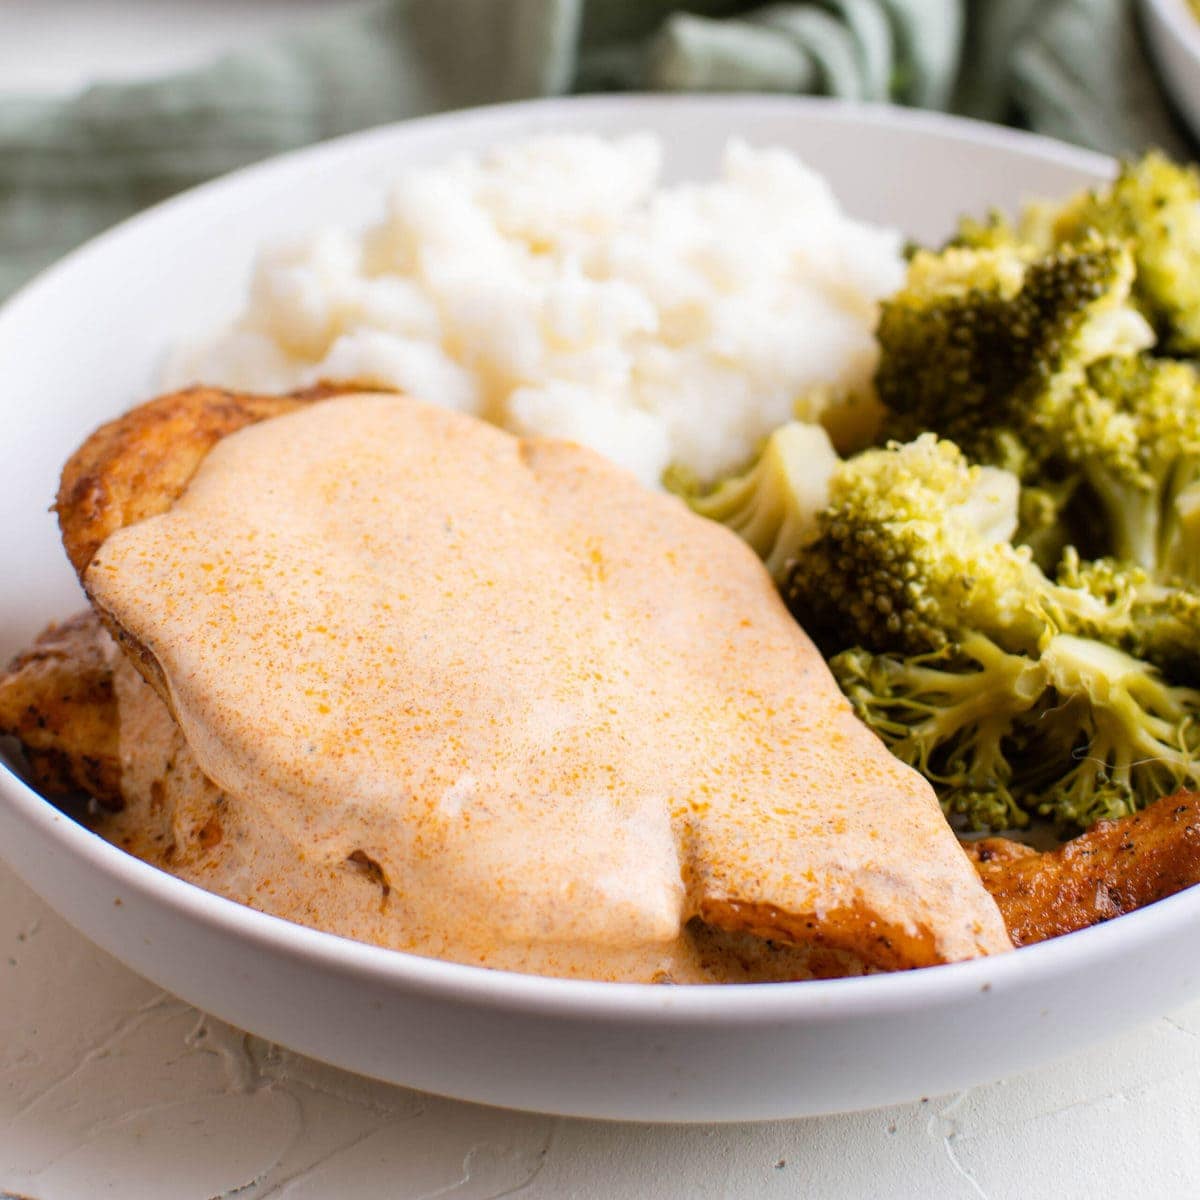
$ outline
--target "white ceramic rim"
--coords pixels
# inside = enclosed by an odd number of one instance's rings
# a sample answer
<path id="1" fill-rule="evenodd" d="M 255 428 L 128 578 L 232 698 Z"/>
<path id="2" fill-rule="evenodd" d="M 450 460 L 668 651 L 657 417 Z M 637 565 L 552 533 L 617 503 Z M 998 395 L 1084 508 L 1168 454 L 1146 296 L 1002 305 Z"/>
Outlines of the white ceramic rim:
<path id="1" fill-rule="evenodd" d="M 1142 0 L 1143 10 L 1153 10 L 1151 15 L 1163 25 L 1167 34 L 1175 39 L 1187 52 L 1193 61 L 1196 70 L 1200 75 L 1200 17 L 1190 10 L 1185 0 Z"/>
<path id="2" fill-rule="evenodd" d="M 453 996 L 491 1009 L 553 1016 L 592 1017 L 616 1024 L 697 1023 L 730 1020 L 743 1024 L 796 1022 L 837 1011 L 848 1016 L 906 1011 L 984 991 L 1003 992 L 1060 976 L 1097 957 L 1115 961 L 1145 940 L 1162 940 L 1200 918 L 1200 887 L 1180 893 L 1117 920 L 1011 953 L 954 964 L 865 977 L 781 983 L 667 986 L 548 978 L 450 963 L 361 943 L 285 921 L 214 894 L 153 868 L 88 831 L 32 789 L 0 758 L 19 817 L 110 878 L 114 884 L 254 946 L 313 961 L 347 978 L 368 977 L 410 992 Z M 845 117 L 848 125 L 906 125 L 950 140 L 1031 154 L 1101 177 L 1112 176 L 1116 164 L 1109 158 L 1043 137 L 940 114 L 813 98 L 750 95 L 703 97 L 679 97 L 692 108 L 777 105 L 797 114 L 810 107 Z M 45 270 L 0 308 L 0 323 L 9 308 L 56 284 L 59 275 L 142 220 L 166 213 L 200 193 L 230 187 L 280 165 L 322 155 L 331 145 L 358 146 L 389 135 L 394 126 L 384 126 L 270 159 L 190 190 L 119 224 Z M 530 109 L 548 115 L 563 105 L 601 109 L 631 98 L 670 104 L 672 97 L 634 95 L 528 101 L 437 115 L 403 123 L 429 132 L 467 116 L 504 128 Z"/>

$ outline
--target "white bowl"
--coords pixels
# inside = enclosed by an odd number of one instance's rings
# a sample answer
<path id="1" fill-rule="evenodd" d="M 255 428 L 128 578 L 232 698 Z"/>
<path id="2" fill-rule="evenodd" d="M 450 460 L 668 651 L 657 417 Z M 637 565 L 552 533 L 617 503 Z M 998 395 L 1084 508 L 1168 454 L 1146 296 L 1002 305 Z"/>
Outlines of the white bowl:
<path id="1" fill-rule="evenodd" d="M 339 1066 L 459 1098 L 567 1114 L 660 1121 L 774 1118 L 875 1106 L 957 1089 L 1031 1066 L 1183 1002 L 1200 984 L 1200 888 L 1103 926 L 993 959 L 887 976 L 778 985 L 685 987 L 602 984 L 526 977 L 420 959 L 300 928 L 204 892 L 141 863 L 86 831 L 0 767 L 0 852 L 30 885 L 95 942 L 147 977 L 228 1021 Z M 616 133 L 649 127 L 664 136 L 671 176 L 710 175 L 728 136 L 788 146 L 828 175 L 851 211 L 926 239 L 944 235 L 960 212 L 1015 205 L 1025 195 L 1060 195 L 1112 173 L 1110 161 L 1038 138 L 935 116 L 796 99 L 624 97 L 513 105 L 417 121 L 333 142 L 233 175 L 159 207 L 96 240 L 42 276 L 0 311 L 0 469 L 1 657 L 18 649 L 44 622 L 79 608 L 80 598 L 48 510 L 62 460 L 97 423 L 150 396 L 165 348 L 237 309 L 255 246 L 271 235 L 375 215 L 382 187 L 402 166 L 552 127 Z"/>
<path id="2" fill-rule="evenodd" d="M 1200 137 L 1200 19 L 1190 8 L 1185 0 L 1141 0 L 1141 10 L 1144 29 L 1152 55 L 1157 64 L 1167 90 L 1179 112 L 1190 127 L 1194 136 Z"/>

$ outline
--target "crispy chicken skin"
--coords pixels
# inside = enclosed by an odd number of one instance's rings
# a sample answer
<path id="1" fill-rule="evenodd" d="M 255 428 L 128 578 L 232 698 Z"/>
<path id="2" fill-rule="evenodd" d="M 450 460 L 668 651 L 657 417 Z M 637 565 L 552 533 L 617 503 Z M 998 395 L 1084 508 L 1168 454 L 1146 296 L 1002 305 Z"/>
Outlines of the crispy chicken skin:
<path id="1" fill-rule="evenodd" d="M 999 906 L 1014 945 L 1027 945 L 1090 926 L 1145 906 L 1200 882 L 1200 793 L 1181 792 L 1159 800 L 1140 812 L 1118 820 L 1104 821 L 1054 851 L 1042 853 L 1003 838 L 987 838 L 965 846 L 983 882 Z"/>
<path id="2" fill-rule="evenodd" d="M 128 412 L 96 430 L 64 466 L 55 506 L 67 556 L 83 584 L 87 567 L 106 538 L 119 529 L 166 512 L 185 489 L 208 452 L 221 439 L 251 424 L 289 412 L 307 404 L 355 390 L 354 385 L 320 385 L 287 395 L 260 395 L 198 386 L 161 396 Z M 168 705 L 168 692 L 154 657 L 101 609 L 99 613 L 110 633 Z"/>
<path id="3" fill-rule="evenodd" d="M 37 786 L 47 795 L 58 796 L 83 792 L 112 809 L 121 805 L 121 768 L 118 753 L 118 714 L 113 679 L 113 656 L 118 652 L 100 628 L 94 613 L 86 612 L 44 630 L 29 649 L 18 656 L 0 678 L 0 731 L 20 740 Z"/>
<path id="4" fill-rule="evenodd" d="M 286 413 L 306 404 L 356 390 L 352 385 L 321 385 L 287 395 L 260 395 L 196 387 L 158 397 L 99 428 L 68 461 L 62 474 L 56 507 L 67 555 L 81 579 L 98 548 L 113 531 L 166 511 L 181 494 L 210 449 L 222 438 L 256 422 Z"/>
<path id="5" fill-rule="evenodd" d="M 290 411 L 304 402 L 301 398 L 228 393 L 208 388 L 196 388 L 163 396 L 99 428 L 70 459 L 63 471 L 56 506 L 68 558 L 81 577 L 103 541 L 118 529 L 166 511 L 184 489 L 208 451 L 221 438 L 254 422 Z"/>
<path id="6" fill-rule="evenodd" d="M 1124 819 L 1102 823 L 1054 851 L 1042 853 L 1005 838 L 988 838 L 963 845 L 1000 910 L 1015 946 L 1026 945 L 1097 924 L 1160 899 L 1200 882 L 1200 793 L 1178 793 Z M 49 795 L 83 791 L 115 811 L 128 801 L 137 804 L 118 757 L 118 713 L 113 678 L 116 651 L 95 615 L 89 611 L 48 629 L 0 677 L 0 731 L 18 738 L 24 746 L 34 784 Z M 140 855 L 151 858 L 154 845 L 161 844 L 173 858 L 202 861 L 212 826 L 198 819 L 171 822 L 151 804 L 144 813 L 101 819 L 131 826 L 124 842 L 136 833 Z M 764 952 L 765 943 L 752 939 L 738 944 L 738 961 L 745 960 L 743 979 L 796 978 L 796 966 Z M 714 939 L 735 937 L 699 927 L 694 935 L 715 946 Z M 805 962 L 808 973 L 843 973 L 847 964 L 833 964 L 824 972 Z M 770 939 L 769 922 L 759 921 L 754 932 Z M 722 969 L 729 971 L 730 950 L 721 945 Z M 147 827 L 156 820 L 163 829 Z"/>

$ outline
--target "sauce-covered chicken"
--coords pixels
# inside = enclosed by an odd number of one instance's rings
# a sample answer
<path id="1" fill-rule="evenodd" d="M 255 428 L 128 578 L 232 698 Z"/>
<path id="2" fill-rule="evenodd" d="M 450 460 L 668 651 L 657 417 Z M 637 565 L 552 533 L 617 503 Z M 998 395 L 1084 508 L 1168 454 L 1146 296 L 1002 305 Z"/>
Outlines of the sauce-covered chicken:
<path id="1" fill-rule="evenodd" d="M 717 929 L 842 951 L 875 968 L 910 968 L 1009 948 L 1001 918 L 945 822 L 930 789 L 856 720 L 817 652 L 783 607 L 759 561 L 735 536 L 642 486 L 592 452 L 564 442 L 519 439 L 472 419 L 397 396 L 352 395 L 324 400 L 240 429 L 214 444 L 168 509 L 111 532 L 82 569 L 93 602 L 169 705 L 212 817 L 201 875 L 204 886 L 284 917 L 426 955 L 527 971 L 603 979 L 704 978 L 683 927 L 696 916 Z M 156 738 L 132 720 L 122 736 L 122 756 L 144 755 Z M 120 440 L 109 462 L 87 460 L 96 480 L 119 475 Z M 69 546 L 72 515 L 59 505 Z"/>

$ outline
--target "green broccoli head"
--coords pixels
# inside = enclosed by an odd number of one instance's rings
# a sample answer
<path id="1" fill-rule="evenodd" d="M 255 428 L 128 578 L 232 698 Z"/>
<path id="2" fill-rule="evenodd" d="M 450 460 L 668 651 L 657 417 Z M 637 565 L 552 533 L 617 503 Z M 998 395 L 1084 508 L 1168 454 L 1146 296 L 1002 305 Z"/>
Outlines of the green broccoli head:
<path id="1" fill-rule="evenodd" d="M 1200 172 L 1193 166 L 1175 165 L 1160 153 L 1152 152 L 1137 162 L 1125 163 L 1114 181 L 1060 203 L 1041 202 L 1027 205 L 1016 222 L 995 211 L 983 221 L 963 219 L 950 248 L 1002 251 L 1032 259 L 1064 245 L 1080 245 L 1097 236 L 1128 245 L 1136 265 L 1131 298 L 1156 331 L 1166 353 L 1190 356 L 1200 351 Z"/>
<path id="2" fill-rule="evenodd" d="M 1134 353 L 1154 340 L 1146 321 L 1128 304 L 1134 269 L 1129 251 L 1120 243 L 1092 241 L 1066 247 L 1031 261 L 1015 248 L 973 250 L 953 248 L 937 253 L 919 252 L 911 263 L 905 287 L 882 306 L 878 332 L 881 353 L 875 381 L 879 397 L 890 413 L 884 433 L 901 442 L 928 430 L 954 441 L 973 460 L 1008 468 L 1029 479 L 1054 451 L 1044 432 L 1061 422 L 1091 363 L 1102 357 Z"/>
<path id="3" fill-rule="evenodd" d="M 1107 554 L 1144 569 L 1157 581 L 1200 586 L 1200 375 L 1191 363 L 1141 356 L 1105 359 L 1088 368 L 1086 388 L 1081 388 L 1054 435 L 1062 457 L 1088 486 L 1082 502 L 1102 512 Z"/>
<path id="4" fill-rule="evenodd" d="M 927 429 L 956 442 L 970 460 L 1013 469 L 1024 484 L 1018 540 L 1029 544 L 1047 569 L 1072 539 L 1082 538 L 1090 555 L 1111 556 L 1146 569 L 1157 581 L 1200 587 L 1200 372 L 1194 364 L 1141 353 L 1154 335 L 1128 302 L 1134 262 L 1123 244 L 1089 238 L 1032 260 L 1023 248 L 953 249 L 914 258 L 907 287 L 884 307 L 879 329 L 881 355 L 876 387 L 892 414 L 885 428 L 899 438 Z"/>
<path id="5" fill-rule="evenodd" d="M 1200 592 L 1185 586 L 1162 585 L 1138 566 L 1109 557 L 1083 562 L 1073 547 L 1068 547 L 1057 570 L 1057 583 L 1071 592 L 1086 591 L 1099 601 L 1107 615 L 1104 621 L 1089 628 L 1083 622 L 1068 631 L 1087 633 L 1158 668 L 1174 682 L 1200 687 Z"/>
<path id="6" fill-rule="evenodd" d="M 728 526 L 752 546 L 777 581 L 783 577 L 795 556 L 818 535 L 817 514 L 827 505 L 829 481 L 840 462 L 825 430 L 820 425 L 792 422 L 780 427 L 769 437 L 757 461 L 744 474 L 724 480 L 710 492 L 686 497 L 694 511 Z"/>
<path id="7" fill-rule="evenodd" d="M 1156 151 L 1135 163 L 1125 163 L 1115 181 L 1064 205 L 1052 223 L 1051 235 L 1056 243 L 1079 242 L 1096 233 L 1131 245 L 1137 270 L 1132 294 L 1159 334 L 1165 352 L 1190 356 L 1200 350 L 1200 172 L 1193 166 L 1178 166 Z"/>
<path id="8" fill-rule="evenodd" d="M 879 735 L 895 756 L 921 772 L 935 787 L 945 812 L 976 830 L 996 830 L 1024 826 L 1030 819 L 1014 791 L 1013 735 L 1018 717 L 1037 703 L 1045 688 L 1043 673 L 1034 659 L 1005 651 L 984 635 L 975 633 L 935 652 L 904 657 L 853 649 L 840 653 L 829 662 L 833 673 L 860 718 Z"/>
<path id="9" fill-rule="evenodd" d="M 1113 619 L 1105 602 L 1085 589 L 1057 586 L 1037 567 L 1028 548 L 1010 544 L 1018 519 L 1018 482 L 1010 472 L 970 465 L 955 444 L 927 434 L 907 444 L 867 451 L 840 465 L 830 480 L 828 505 L 817 517 L 819 536 L 797 558 L 781 581 L 784 598 L 797 619 L 829 654 L 851 647 L 916 654 L 939 650 L 970 632 L 981 632 L 1009 650 L 1032 651 L 1046 638 L 1065 628 L 1089 632 Z"/>
<path id="10" fill-rule="evenodd" d="M 1064 204 L 1050 201 L 1034 201 L 1024 205 L 1015 221 L 998 209 L 991 210 L 983 221 L 968 216 L 961 219 L 955 236 L 948 242 L 946 246 L 967 249 L 1009 249 L 1031 260 L 1054 249 L 1060 240 L 1054 229 L 1064 213 Z"/>
<path id="11" fill-rule="evenodd" d="M 832 669 L 862 719 L 901 757 L 932 780 L 948 813 L 977 829 L 1020 825 L 1037 812 L 1073 829 L 1128 813 L 1180 787 L 1200 787 L 1200 366 L 1180 358 L 1200 354 L 1200 173 L 1154 156 L 1124 168 L 1114 183 L 1061 204 L 1028 208 L 1018 221 L 964 222 L 948 249 L 912 254 L 905 288 L 881 307 L 876 391 L 887 412 L 881 436 L 893 441 L 840 464 L 829 481 L 829 504 L 817 515 L 816 535 L 779 578 L 786 602 L 831 658 Z"/>

